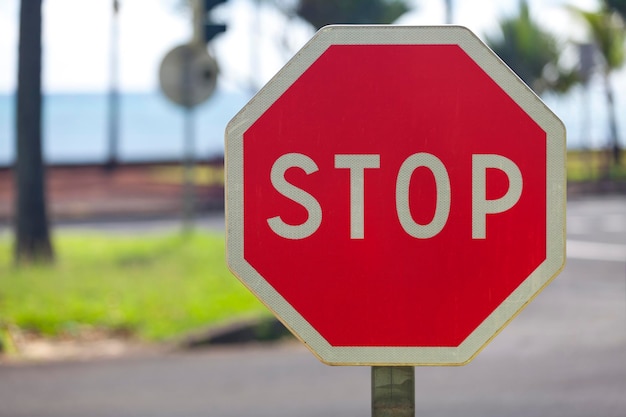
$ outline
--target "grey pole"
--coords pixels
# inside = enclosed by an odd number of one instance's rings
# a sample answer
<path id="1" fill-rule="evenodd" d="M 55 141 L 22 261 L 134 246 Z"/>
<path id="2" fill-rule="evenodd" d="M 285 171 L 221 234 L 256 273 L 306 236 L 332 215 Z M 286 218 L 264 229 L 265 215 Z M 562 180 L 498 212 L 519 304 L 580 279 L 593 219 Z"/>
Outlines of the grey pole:
<path id="1" fill-rule="evenodd" d="M 105 164 L 105 168 L 112 169 L 118 164 L 119 136 L 119 60 L 119 28 L 118 19 L 120 4 L 118 0 L 112 0 L 113 11 L 111 23 L 110 69 L 110 81 L 108 99 L 108 156 Z"/>
<path id="2" fill-rule="evenodd" d="M 194 226 L 195 208 L 195 124 L 194 109 L 192 95 L 192 59 L 193 59 L 191 50 L 185 48 L 183 56 L 183 80 L 184 120 L 184 133 L 183 178 L 183 233 L 192 231 Z M 194 12 L 194 17 L 198 14 Z M 195 4 L 199 4 L 198 0 Z"/>
<path id="3" fill-rule="evenodd" d="M 453 3 L 452 5 L 453 0 L 445 0 L 445 23 L 448 24 L 452 24 L 453 22 Z"/>
<path id="4" fill-rule="evenodd" d="M 406 367 L 374 366 L 371 373 L 372 405 L 372 417 L 415 417 L 415 384 L 414 367 Z"/>
<path id="5" fill-rule="evenodd" d="M 183 224 L 183 231 L 188 232 L 192 230 L 194 226 L 195 212 L 195 120 L 193 107 L 186 107 L 184 110 L 185 123 L 184 130 L 184 165 L 183 167 L 184 173 Z"/>

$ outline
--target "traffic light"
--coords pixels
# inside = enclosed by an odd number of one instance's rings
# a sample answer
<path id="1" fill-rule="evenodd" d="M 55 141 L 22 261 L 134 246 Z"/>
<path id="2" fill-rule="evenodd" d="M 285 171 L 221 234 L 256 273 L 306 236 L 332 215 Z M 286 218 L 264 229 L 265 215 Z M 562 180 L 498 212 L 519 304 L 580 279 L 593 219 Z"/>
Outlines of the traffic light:
<path id="1" fill-rule="evenodd" d="M 221 33 L 226 31 L 227 26 L 224 24 L 216 23 L 212 22 L 209 16 L 210 11 L 215 7 L 220 4 L 224 3 L 228 0 L 201 0 L 203 9 L 202 12 L 202 40 L 207 43 L 211 41 L 215 36 Z"/>

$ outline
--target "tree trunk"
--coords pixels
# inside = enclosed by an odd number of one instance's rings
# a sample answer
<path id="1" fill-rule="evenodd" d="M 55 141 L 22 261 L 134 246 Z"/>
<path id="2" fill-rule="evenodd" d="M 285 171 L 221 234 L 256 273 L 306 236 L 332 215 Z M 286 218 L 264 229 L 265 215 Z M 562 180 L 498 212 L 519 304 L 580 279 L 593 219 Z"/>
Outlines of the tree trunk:
<path id="1" fill-rule="evenodd" d="M 16 100 L 16 142 L 17 155 L 15 169 L 16 204 L 15 209 L 15 263 L 50 261 L 54 258 L 50 241 L 48 220 L 46 210 L 44 167 L 42 154 L 41 117 L 42 98 L 41 91 L 41 50 L 42 0 L 21 0 L 18 60 L 18 80 Z"/>
<path id="2" fill-rule="evenodd" d="M 619 141 L 615 108 L 614 91 L 611 82 L 610 73 L 604 73 L 605 92 L 607 104 L 609 126 L 610 138 L 609 146 L 612 157 L 612 161 L 615 166 L 619 166 L 621 163 L 621 147 Z"/>

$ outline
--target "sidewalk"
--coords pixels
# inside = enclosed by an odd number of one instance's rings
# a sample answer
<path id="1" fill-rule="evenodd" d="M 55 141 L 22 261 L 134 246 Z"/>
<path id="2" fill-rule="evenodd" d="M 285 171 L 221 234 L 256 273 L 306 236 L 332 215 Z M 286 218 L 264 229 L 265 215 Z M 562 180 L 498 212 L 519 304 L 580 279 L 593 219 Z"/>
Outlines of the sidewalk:
<path id="1" fill-rule="evenodd" d="M 52 221 L 152 218 L 171 217 L 182 212 L 184 191 L 182 169 L 180 165 L 172 162 L 144 163 L 122 164 L 113 169 L 107 169 L 101 165 L 68 165 L 47 167 L 47 176 L 48 210 Z M 195 204 L 197 212 L 202 213 L 213 210 L 222 210 L 224 206 L 223 159 L 208 161 L 196 164 Z M 8 224 L 12 221 L 14 206 L 14 184 L 13 171 L 9 168 L 0 168 L 0 225 Z"/>

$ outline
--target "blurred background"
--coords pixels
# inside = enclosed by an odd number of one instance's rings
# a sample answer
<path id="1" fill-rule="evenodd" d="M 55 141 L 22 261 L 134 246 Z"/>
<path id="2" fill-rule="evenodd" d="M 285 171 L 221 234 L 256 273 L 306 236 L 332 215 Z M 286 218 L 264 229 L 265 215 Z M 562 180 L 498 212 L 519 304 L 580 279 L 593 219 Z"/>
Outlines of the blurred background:
<path id="1" fill-rule="evenodd" d="M 125 164 L 127 168 L 143 165 L 177 165 L 185 160 L 211 166 L 194 172 L 199 187 L 196 205 L 204 209 L 220 207 L 219 166 L 223 153 L 223 134 L 226 123 L 322 25 L 332 23 L 461 24 L 476 32 L 558 114 L 568 129 L 571 186 L 614 189 L 614 180 L 608 186 L 606 179 L 623 179 L 625 174 L 620 165 L 620 150 L 626 142 L 626 126 L 617 119 L 626 109 L 626 71 L 624 67 L 624 2 L 619 0 L 484 1 L 479 8 L 469 1 L 372 0 L 335 3 L 319 0 L 232 0 L 195 3 L 183 0 L 97 0 L 87 3 L 76 0 L 47 0 L 42 3 L 41 28 L 41 144 L 44 164 L 57 167 L 48 182 L 52 218 L 68 218 L 87 213 L 86 202 L 73 194 L 60 201 L 61 183 L 76 177 L 67 166 Z M 0 171 L 0 226 L 8 227 L 12 214 L 11 167 L 16 159 L 16 95 L 18 82 L 19 0 L 4 0 L 0 6 Z M 165 94 L 159 79 L 160 66 L 169 51 L 188 42 L 199 46 L 217 67 L 204 98 L 193 105 L 193 116 Z M 151 194 L 144 204 L 113 199 L 106 204 L 91 204 L 98 215 L 146 211 L 156 214 L 183 210 L 184 203 L 160 196 L 180 192 L 174 185 L 191 177 L 182 170 L 167 169 L 146 177 L 146 170 L 118 171 L 101 181 L 101 190 L 109 194 L 131 180 L 155 186 L 163 191 Z"/>
<path id="2" fill-rule="evenodd" d="M 114 13 L 112 0 L 95 0 L 87 3 L 76 0 L 45 0 L 43 4 L 43 47 L 42 88 L 45 96 L 43 128 L 45 161 L 49 163 L 86 162 L 104 162 L 110 157 L 107 139 L 107 94 L 113 86 L 120 92 L 119 141 L 115 156 L 122 161 L 180 158 L 183 153 L 182 120 L 176 108 L 160 93 L 158 75 L 161 61 L 170 49 L 192 39 L 191 9 L 184 0 L 119 0 L 119 11 Z M 390 15 L 394 23 L 408 25 L 455 23 L 467 26 L 485 40 L 536 90 L 567 125 L 569 148 L 603 148 L 611 139 L 603 78 L 605 58 L 601 49 L 584 46 L 597 42 L 583 12 L 600 12 L 603 2 L 591 0 L 571 0 L 529 1 L 523 6 L 519 0 L 484 1 L 479 8 L 469 1 L 430 1 L 408 0 Z M 313 34 L 317 25 L 347 19 L 338 11 L 329 11 L 326 15 L 314 10 L 315 1 L 277 0 L 230 0 L 211 7 L 210 15 L 213 22 L 226 24 L 226 29 L 207 44 L 219 63 L 220 73 L 215 94 L 198 108 L 197 121 L 198 134 L 197 155 L 204 158 L 221 154 L 223 150 L 223 132 L 225 124 L 247 101 Z M 15 157 L 13 93 L 17 84 L 19 0 L 4 0 L 0 6 L 0 57 L 0 165 L 9 166 Z M 612 64 L 611 73 L 616 113 L 623 114 L 625 105 L 626 73 L 621 64 L 623 58 Z M 558 69 L 580 71 L 572 85 L 553 85 Z M 524 32 L 536 31 L 545 39 L 523 45 Z M 620 144 L 624 144 L 626 129 L 623 123 L 616 126 Z M 363 16 L 362 22 L 389 20 L 388 16 Z M 503 40 L 512 52 L 517 48 L 517 61 L 504 53 Z M 522 6 L 529 9 L 526 26 L 522 25 Z"/>
<path id="3" fill-rule="evenodd" d="M 167 356 L 173 368 L 159 366 L 163 346 L 187 347 L 227 340 L 282 339 L 284 332 L 267 311 L 228 271 L 224 262 L 223 138 L 226 124 L 322 25 L 337 23 L 420 25 L 460 24 L 474 31 L 532 88 L 565 123 L 568 133 L 568 266 L 564 272 L 485 352 L 486 361 L 469 371 L 426 371 L 417 381 L 432 415 L 625 416 L 626 362 L 626 158 L 621 150 L 626 146 L 626 0 L 343 0 L 0 0 L 0 415 L 199 415 L 213 404 L 217 415 L 279 415 L 277 409 L 301 415 L 359 415 L 367 411 L 367 387 L 351 385 L 359 369 L 339 374 L 320 369 L 312 356 L 287 343 L 276 350 L 216 351 L 205 356 Z M 145 362 L 104 363 L 112 373 L 99 375 L 99 363 L 70 369 L 53 367 L 53 380 L 45 380 L 31 364 L 118 356 L 138 352 Z M 505 386 L 515 386 L 526 394 L 503 396 L 498 408 L 486 399 Z M 69 400 L 80 385 L 92 388 L 78 405 Z M 252 398 L 251 403 L 232 401 L 232 385 Z M 149 384 L 172 376 L 184 389 Z M 309 398 L 313 389 L 325 393 L 329 406 Z M 274 396 L 279 389 L 290 394 L 292 404 Z M 145 387 L 145 398 L 128 394 L 139 386 Z M 205 384 L 215 391 L 205 398 L 198 388 Z M 432 380 L 448 384 L 440 393 Z M 95 414 L 94 404 L 111 413 Z M 307 404 L 308 414 L 293 404 Z M 246 357 L 268 364 L 264 369 Z M 457 393 L 452 402 L 443 391 Z M 21 392 L 43 399 L 33 402 Z M 227 374 L 231 385 L 220 385 Z"/>

